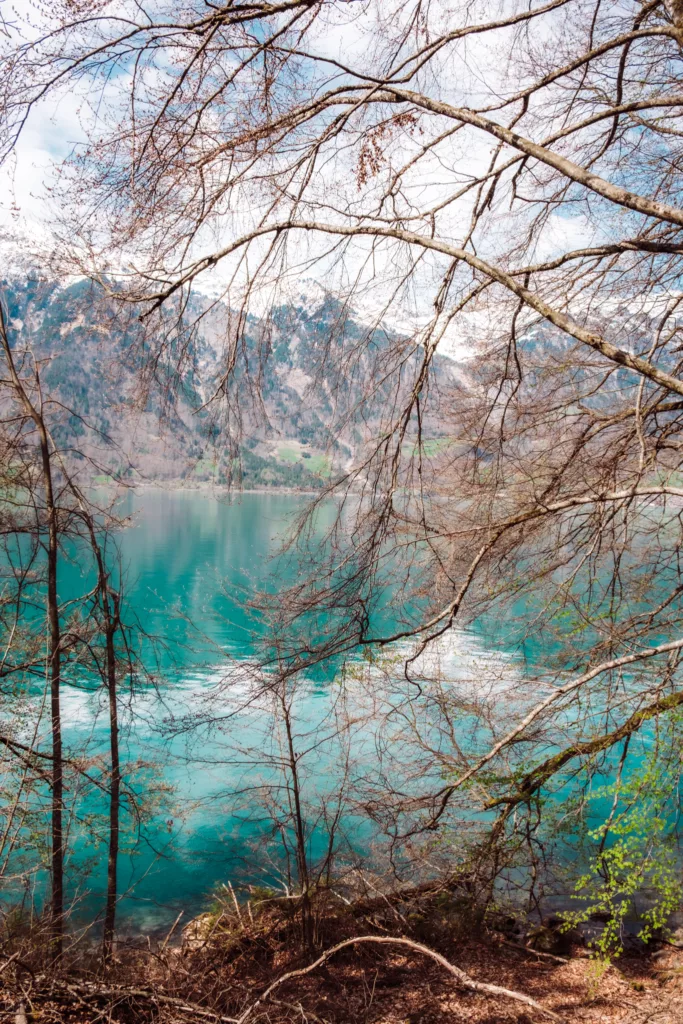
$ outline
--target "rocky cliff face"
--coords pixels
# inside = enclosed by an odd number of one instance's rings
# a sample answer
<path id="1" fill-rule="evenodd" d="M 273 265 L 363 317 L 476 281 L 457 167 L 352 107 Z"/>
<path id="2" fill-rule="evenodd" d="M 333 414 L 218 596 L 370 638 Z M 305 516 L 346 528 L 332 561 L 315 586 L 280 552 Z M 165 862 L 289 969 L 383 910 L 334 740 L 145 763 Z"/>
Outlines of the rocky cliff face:
<path id="1" fill-rule="evenodd" d="M 39 366 L 45 392 L 60 402 L 53 407 L 57 443 L 80 446 L 94 462 L 92 474 L 96 479 L 114 473 L 141 480 L 226 481 L 231 475 L 247 486 L 319 487 L 329 475 L 346 467 L 386 424 L 403 393 L 410 387 L 421 358 L 421 349 L 396 333 L 370 324 L 319 288 L 272 309 L 266 318 L 251 317 L 236 330 L 234 313 L 223 304 L 195 298 L 186 311 L 183 329 L 145 335 L 134 310 L 103 300 L 101 291 L 85 280 L 64 287 L 56 281 L 33 279 L 3 283 L 14 345 Z M 432 392 L 459 387 L 456 365 L 447 357 L 437 357 L 431 381 Z M 429 437 L 441 436 L 437 401 L 432 402 L 423 428 Z M 234 361 L 230 385 L 221 391 L 226 369 Z M 369 392 L 368 381 L 380 381 Z"/>

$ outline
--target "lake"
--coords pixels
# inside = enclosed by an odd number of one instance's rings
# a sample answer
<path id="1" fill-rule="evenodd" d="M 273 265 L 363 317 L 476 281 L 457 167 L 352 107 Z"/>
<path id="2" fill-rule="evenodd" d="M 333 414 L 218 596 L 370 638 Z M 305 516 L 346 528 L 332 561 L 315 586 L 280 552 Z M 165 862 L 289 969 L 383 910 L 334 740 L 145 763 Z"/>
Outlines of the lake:
<path id="1" fill-rule="evenodd" d="M 154 641 L 144 643 L 144 655 L 155 679 L 138 685 L 131 696 L 122 688 L 122 750 L 129 787 L 143 803 L 137 819 L 125 813 L 120 870 L 119 926 L 123 931 L 164 929 L 182 909 L 186 920 L 204 907 L 210 890 L 228 880 L 277 883 L 284 871 L 277 819 L 282 810 L 282 789 L 271 795 L 280 741 L 263 701 L 243 705 L 248 683 L 240 678 L 240 666 L 248 674 L 261 626 L 245 606 L 257 590 L 275 588 L 293 579 L 295 564 L 276 559 L 280 542 L 307 498 L 288 494 L 246 494 L 231 502 L 202 492 L 149 490 L 126 496 L 122 510 L 132 514 L 132 526 L 118 535 L 128 609 Z M 76 919 L 89 920 L 102 906 L 104 882 L 105 802 L 97 790 L 81 793 L 71 824 L 71 851 L 67 871 L 72 880 Z M 64 688 L 63 707 L 66 746 L 75 752 L 85 748 L 93 755 L 107 750 L 108 732 L 104 695 L 86 682 Z M 339 689 L 329 672 L 307 681 L 295 703 L 296 738 L 302 750 L 322 723 L 331 737 Z M 313 813 L 334 787 L 340 748 L 333 738 L 302 760 L 303 780 Z M 450 655 L 451 671 L 472 656 L 485 657 L 473 635 L 458 634 Z M 87 587 L 76 558 L 62 567 L 61 595 L 81 594 Z M 364 721 L 352 731 L 356 764 L 372 759 L 372 738 Z M 348 813 L 343 820 L 357 848 L 372 841 L 371 824 Z M 311 855 L 326 842 L 325 829 L 311 827 Z M 318 525 L 322 531 L 333 508 L 320 513 Z M 390 607 L 381 617 L 390 626 Z"/>
<path id="2" fill-rule="evenodd" d="M 277 559 L 278 549 L 306 497 L 286 494 L 246 494 L 231 502 L 202 492 L 152 490 L 127 495 L 122 509 L 132 515 L 132 525 L 118 535 L 129 618 L 136 618 L 148 636 L 141 649 L 151 677 L 137 681 L 131 694 L 121 685 L 122 758 L 129 802 L 122 818 L 118 922 L 120 933 L 166 930 L 181 910 L 185 921 L 206 907 L 212 890 L 228 882 L 286 885 L 287 867 L 282 840 L 287 837 L 287 806 L 291 795 L 282 777 L 283 733 L 273 721 L 268 696 L 254 699 L 253 666 L 262 623 L 249 612 L 249 600 L 258 590 L 274 590 L 295 578 L 296 561 Z M 325 815 L 329 816 L 337 781 L 345 770 L 371 789 L 377 769 L 374 725 L 352 683 L 354 667 L 343 686 L 331 668 L 300 682 L 293 705 L 294 735 L 309 826 L 308 849 L 313 860 L 326 849 Z M 70 850 L 67 868 L 76 921 L 89 922 L 102 910 L 105 879 L 106 801 L 96 788 L 81 785 L 70 821 Z M 502 624 L 497 622 L 495 644 L 480 629 L 451 631 L 439 651 L 439 673 L 459 685 L 460 693 L 529 686 L 524 657 L 500 644 Z M 63 691 L 64 741 L 70 753 L 107 754 L 108 726 L 104 695 L 87 680 L 72 679 Z M 349 802 L 339 809 L 340 836 L 348 853 L 366 851 L 377 838 L 373 824 Z M 61 597 L 82 594 L 87 587 L 76 555 L 62 566 Z M 335 513 L 332 507 L 320 511 L 317 526 L 322 532 Z M 32 877 L 38 903 L 47 879 L 41 871 Z M 391 594 L 380 613 L 383 626 L 391 628 Z M 471 734 L 462 741 L 486 749 L 487 738 Z M 433 778 L 444 779 L 436 759 Z"/>

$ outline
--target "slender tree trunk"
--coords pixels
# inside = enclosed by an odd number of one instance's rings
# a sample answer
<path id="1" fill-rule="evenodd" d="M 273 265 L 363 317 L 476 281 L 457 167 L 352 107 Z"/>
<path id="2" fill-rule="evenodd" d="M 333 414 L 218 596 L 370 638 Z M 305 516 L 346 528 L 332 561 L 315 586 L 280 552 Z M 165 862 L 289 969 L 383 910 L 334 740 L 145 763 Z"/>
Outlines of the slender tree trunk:
<path id="1" fill-rule="evenodd" d="M 291 782 L 294 799 L 294 810 L 299 882 L 302 890 L 301 903 L 302 930 L 304 944 L 309 948 L 313 948 L 313 921 L 310 894 L 310 885 L 303 815 L 302 811 L 297 759 L 294 747 L 292 731 L 290 710 L 287 703 L 283 682 L 283 689 L 281 693 L 281 702 L 287 739 Z"/>
<path id="2" fill-rule="evenodd" d="M 58 599 L 58 526 L 53 484 L 50 440 L 41 410 L 34 405 L 17 371 L 7 333 L 4 312 L 0 303 L 0 344 L 3 350 L 13 388 L 28 417 L 32 420 L 38 432 L 48 536 L 47 555 L 47 613 L 49 637 L 48 654 L 52 750 L 52 793 L 51 806 L 52 876 L 51 923 L 53 953 L 56 959 L 61 958 L 63 943 L 64 911 L 64 883 L 63 872 L 64 858 L 63 799 L 64 795 L 61 714 L 61 634 Z M 39 392 L 40 384 L 36 370 L 36 386 Z"/>
<path id="3" fill-rule="evenodd" d="M 52 892 L 51 905 L 53 953 L 56 959 L 60 958 L 63 949 L 64 907 L 64 793 L 61 712 L 61 636 L 58 597 L 58 555 L 59 527 L 54 495 L 50 439 L 41 410 L 34 405 L 24 383 L 17 372 L 7 332 L 4 311 L 0 303 L 0 344 L 5 356 L 13 388 L 27 415 L 38 431 L 48 536 L 47 593 L 47 609 L 49 633 L 48 662 L 49 671 L 52 745 L 52 789 L 51 820 L 52 855 Z M 114 933 L 117 893 L 117 868 L 119 841 L 120 779 L 115 638 L 119 623 L 118 596 L 109 588 L 109 579 L 96 531 L 93 517 L 79 490 L 67 474 L 67 484 L 79 501 L 97 565 L 99 592 L 104 623 L 106 658 L 106 682 L 109 704 L 111 769 L 107 890 L 103 941 L 105 958 L 111 954 Z M 36 387 L 40 394 L 40 381 L 36 370 Z"/>
<path id="4" fill-rule="evenodd" d="M 112 617 L 106 589 L 103 594 L 103 602 L 105 606 L 107 683 L 109 710 L 111 779 L 110 785 L 109 828 L 109 841 L 107 875 L 107 891 L 103 938 L 103 953 L 105 960 L 111 956 L 114 936 L 117 896 L 117 870 L 119 843 L 120 797 L 120 772 L 116 668 L 114 637 L 116 629 L 116 616 Z"/>
<path id="5" fill-rule="evenodd" d="M 117 877 L 120 819 L 120 786 L 121 778 L 120 767 L 115 636 L 120 624 L 119 595 L 110 588 L 109 575 L 97 536 L 93 516 L 87 507 L 79 490 L 70 482 L 72 490 L 78 500 L 90 537 L 93 554 L 97 565 L 99 594 L 103 619 L 105 642 L 106 685 L 108 696 L 110 735 L 109 845 L 108 849 L 106 902 L 103 932 L 103 957 L 105 961 L 109 959 L 113 948 L 118 890 Z"/>
<path id="6" fill-rule="evenodd" d="M 63 816 L 63 761 L 61 715 L 61 638 L 57 589 L 58 559 L 58 538 L 57 519 L 53 494 L 51 464 L 47 435 L 44 426 L 39 427 L 48 525 L 48 556 L 47 607 L 50 639 L 49 646 L 49 662 L 52 752 L 52 807 L 51 811 L 52 851 L 52 939 L 55 958 L 59 958 L 62 952 L 64 915 L 64 882 L 63 875 L 64 853 Z"/>

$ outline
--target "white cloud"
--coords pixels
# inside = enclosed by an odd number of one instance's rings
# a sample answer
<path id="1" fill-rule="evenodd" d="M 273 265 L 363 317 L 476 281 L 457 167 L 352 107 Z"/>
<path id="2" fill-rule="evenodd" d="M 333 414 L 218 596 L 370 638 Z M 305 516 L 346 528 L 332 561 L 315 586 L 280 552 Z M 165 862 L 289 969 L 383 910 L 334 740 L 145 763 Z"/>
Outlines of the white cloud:
<path id="1" fill-rule="evenodd" d="M 44 101 L 32 111 L 12 156 L 0 171 L 0 225 L 31 237 L 38 235 L 49 238 L 50 224 L 54 211 L 49 188 L 54 184 L 56 171 L 75 146 L 85 141 L 85 134 L 80 117 L 82 99 L 70 91 L 61 96 Z"/>

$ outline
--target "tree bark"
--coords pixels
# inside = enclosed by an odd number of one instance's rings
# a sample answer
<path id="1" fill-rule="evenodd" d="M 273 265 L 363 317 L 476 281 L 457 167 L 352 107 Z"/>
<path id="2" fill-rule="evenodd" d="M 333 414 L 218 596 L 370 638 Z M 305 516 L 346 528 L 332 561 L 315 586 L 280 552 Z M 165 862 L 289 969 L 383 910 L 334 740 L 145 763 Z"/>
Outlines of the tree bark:
<path id="1" fill-rule="evenodd" d="M 107 868 L 107 885 L 103 937 L 103 957 L 105 961 L 110 958 L 113 948 L 118 890 L 117 876 L 120 822 L 120 790 L 121 776 L 120 767 L 115 636 L 120 624 L 119 595 L 110 588 L 108 571 L 104 559 L 102 549 L 97 537 L 93 517 L 89 509 L 85 507 L 83 497 L 78 489 L 71 483 L 72 490 L 79 502 L 89 535 L 93 554 L 97 565 L 99 596 L 102 610 L 105 642 L 105 684 L 107 689 L 110 733 L 109 838 Z"/>
<path id="2" fill-rule="evenodd" d="M 120 798 L 120 760 L 119 755 L 116 662 L 114 643 L 117 615 L 111 615 L 108 591 L 105 586 L 102 596 L 105 611 L 107 684 L 108 696 L 110 732 L 110 759 L 111 767 L 109 825 L 109 841 L 107 875 L 107 891 L 103 939 L 103 955 L 106 960 L 111 956 L 113 943 L 118 890 L 117 885 L 117 868 L 119 844 Z"/>
<path id="3" fill-rule="evenodd" d="M 62 954 L 64 914 L 64 883 L 63 874 L 64 852 L 63 817 L 63 759 L 61 717 L 61 642 L 57 586 L 58 564 L 58 540 L 57 517 L 54 502 L 51 461 L 47 435 L 43 421 L 40 416 L 39 429 L 48 525 L 48 554 L 47 607 L 50 639 L 48 656 L 49 660 L 52 750 L 53 758 L 52 787 L 52 901 L 51 905 L 53 953 L 57 959 Z"/>
<path id="4" fill-rule="evenodd" d="M 28 417 L 32 420 L 38 433 L 48 538 L 47 547 L 47 614 L 49 638 L 47 662 L 49 680 L 52 752 L 51 843 L 52 892 L 51 901 L 51 921 L 52 949 L 55 959 L 61 958 L 63 944 L 64 906 L 64 882 L 63 873 L 64 851 L 63 816 L 63 753 L 61 719 L 61 633 L 58 598 L 58 541 L 59 537 L 57 513 L 54 497 L 50 440 L 41 409 L 35 406 L 17 372 L 7 333 L 4 312 L 0 305 L 0 343 L 4 352 L 13 388 Z M 39 388 L 39 378 L 36 370 L 36 383 Z"/>

